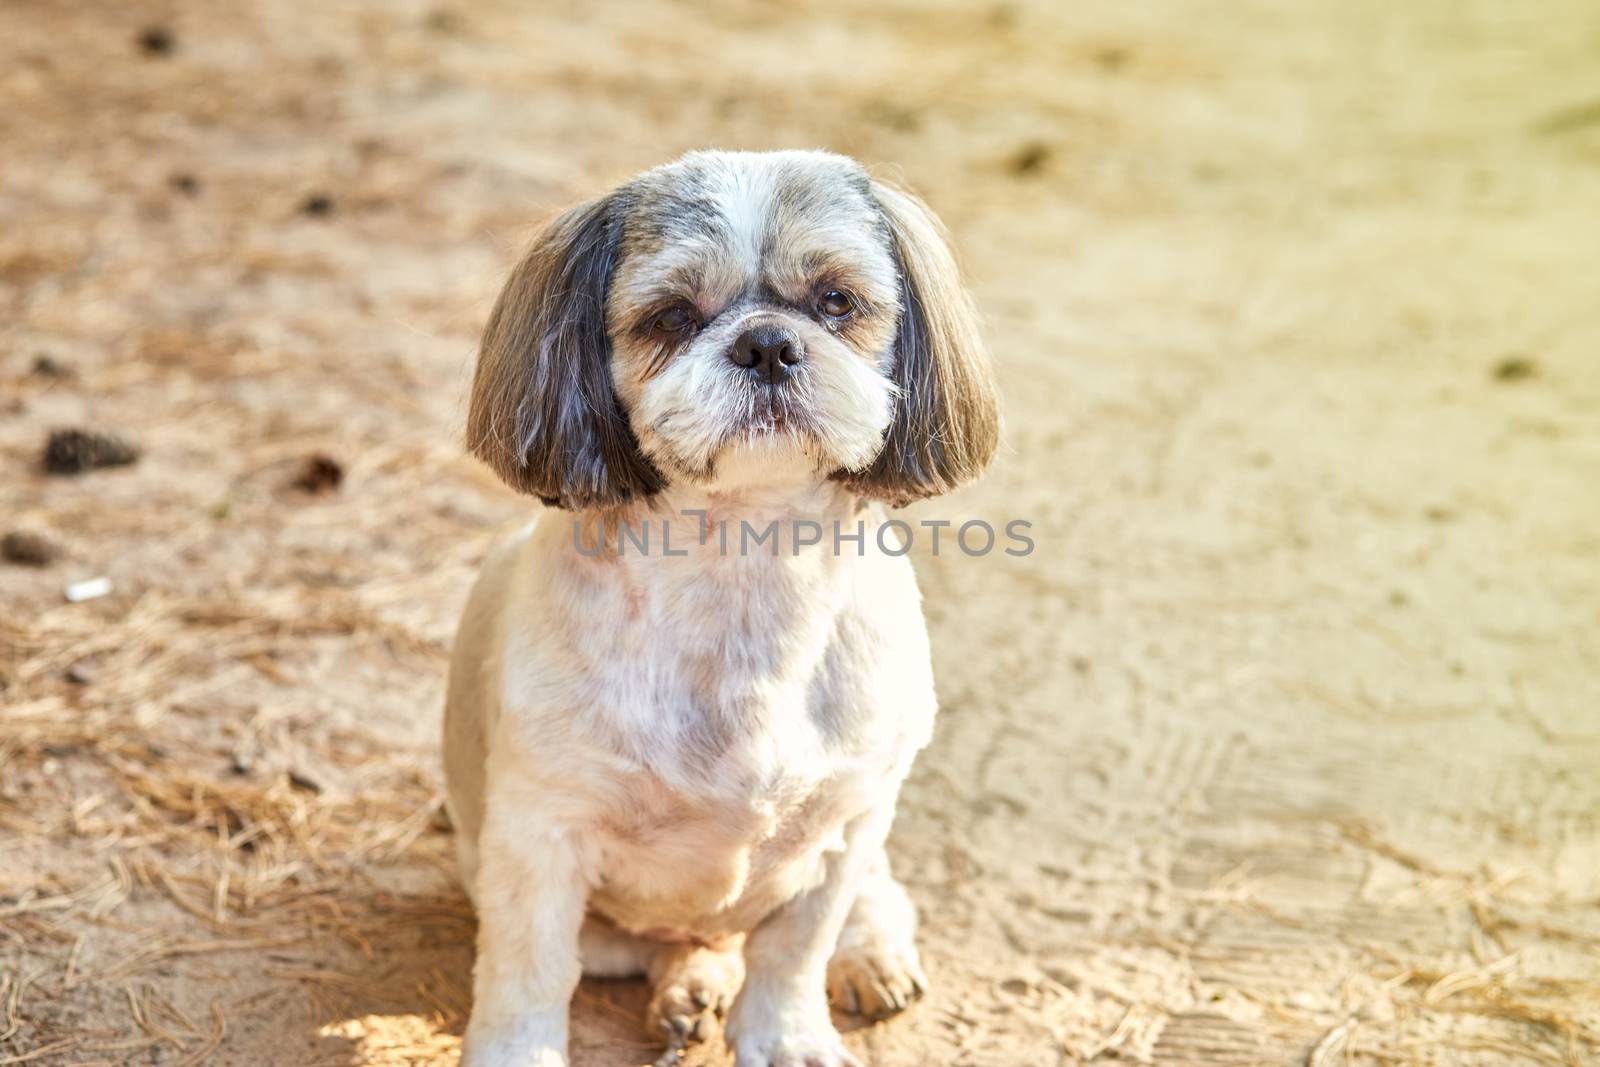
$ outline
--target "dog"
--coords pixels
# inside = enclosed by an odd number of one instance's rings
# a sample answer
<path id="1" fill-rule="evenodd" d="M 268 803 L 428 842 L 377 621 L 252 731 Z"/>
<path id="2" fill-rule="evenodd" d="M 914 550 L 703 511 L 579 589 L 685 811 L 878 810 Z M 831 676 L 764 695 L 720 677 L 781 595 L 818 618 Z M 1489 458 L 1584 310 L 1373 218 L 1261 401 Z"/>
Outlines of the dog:
<path id="1" fill-rule="evenodd" d="M 462 1048 L 465 1067 L 566 1067 L 569 1003 L 581 975 L 646 975 L 653 987 L 646 1020 L 674 1060 L 691 1043 L 722 1033 L 741 1067 L 858 1066 L 831 1022 L 829 1006 L 875 1018 L 904 1008 L 925 990 L 911 899 L 891 874 L 884 847 L 902 781 L 931 733 L 936 705 L 928 639 L 912 568 L 903 551 L 883 551 L 884 509 L 949 491 L 978 477 L 995 452 L 1001 423 L 991 365 L 944 229 L 922 201 L 843 156 L 809 151 L 758 153 L 701 151 L 647 172 L 553 220 L 514 269 L 486 324 L 467 407 L 467 447 L 513 488 L 542 499 L 546 509 L 484 561 L 453 646 L 442 750 L 462 877 L 479 917 L 473 1005 Z M 729 525 L 780 534 L 751 552 L 730 543 Z M 662 533 L 653 551 L 640 550 L 638 524 Z M 839 545 L 808 533 L 827 524 L 842 532 Z"/>

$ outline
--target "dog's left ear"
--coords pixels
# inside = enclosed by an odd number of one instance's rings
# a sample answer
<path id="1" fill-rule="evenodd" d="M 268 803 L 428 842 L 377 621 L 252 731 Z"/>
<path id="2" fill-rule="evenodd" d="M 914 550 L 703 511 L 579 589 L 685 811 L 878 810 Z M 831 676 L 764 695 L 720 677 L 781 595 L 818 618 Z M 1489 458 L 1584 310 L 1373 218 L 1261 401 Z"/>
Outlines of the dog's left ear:
<path id="1" fill-rule="evenodd" d="M 623 194 L 616 193 L 566 211 L 546 228 L 515 268 L 498 299 L 484 333 L 472 388 L 467 421 L 467 447 L 512 487 L 568 509 L 606 507 L 649 496 L 664 487 L 662 476 L 641 452 L 616 393 L 610 370 L 612 347 L 606 325 L 606 299 L 621 247 Z"/>
<path id="2" fill-rule="evenodd" d="M 987 467 L 997 447 L 1000 429 L 998 394 L 988 356 L 980 338 L 976 312 L 964 287 L 944 228 L 920 198 L 876 180 L 870 188 L 888 228 L 901 277 L 901 308 L 891 376 L 899 391 L 895 413 L 876 460 L 862 472 L 841 471 L 834 476 L 863 495 L 898 505 L 952 490 L 977 478 Z"/>

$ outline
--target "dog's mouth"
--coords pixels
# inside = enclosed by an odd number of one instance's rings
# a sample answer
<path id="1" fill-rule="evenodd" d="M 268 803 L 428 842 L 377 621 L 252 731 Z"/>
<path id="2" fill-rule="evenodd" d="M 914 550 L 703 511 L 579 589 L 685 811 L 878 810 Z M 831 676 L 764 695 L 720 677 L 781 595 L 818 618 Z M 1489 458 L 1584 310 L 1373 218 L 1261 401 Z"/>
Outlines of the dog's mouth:
<path id="1" fill-rule="evenodd" d="M 802 405 L 789 386 L 760 386 L 751 396 L 747 410 L 738 428 L 737 436 L 749 439 L 809 433 L 809 423 Z"/>
<path id="2" fill-rule="evenodd" d="M 767 413 L 766 425 L 770 426 L 773 432 L 779 432 L 785 429 L 789 422 L 788 409 L 786 404 L 776 396 L 768 397 L 766 407 Z"/>

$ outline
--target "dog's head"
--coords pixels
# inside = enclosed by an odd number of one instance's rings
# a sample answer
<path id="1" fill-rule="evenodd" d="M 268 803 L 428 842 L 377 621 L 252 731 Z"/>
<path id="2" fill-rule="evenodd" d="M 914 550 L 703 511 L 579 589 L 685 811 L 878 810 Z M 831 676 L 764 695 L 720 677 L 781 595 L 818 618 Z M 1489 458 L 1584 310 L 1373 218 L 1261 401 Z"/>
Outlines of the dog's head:
<path id="1" fill-rule="evenodd" d="M 712 487 L 836 479 L 863 495 L 898 504 L 947 491 L 981 474 L 996 447 L 999 422 L 996 394 L 972 308 L 940 224 L 915 196 L 877 181 L 850 159 L 820 152 L 741 153 L 700 152 L 640 175 L 610 194 L 570 210 L 552 222 L 514 270 L 496 305 L 483 338 L 468 414 L 468 447 L 514 487 L 570 509 L 609 507 L 649 497 L 673 482 Z"/>

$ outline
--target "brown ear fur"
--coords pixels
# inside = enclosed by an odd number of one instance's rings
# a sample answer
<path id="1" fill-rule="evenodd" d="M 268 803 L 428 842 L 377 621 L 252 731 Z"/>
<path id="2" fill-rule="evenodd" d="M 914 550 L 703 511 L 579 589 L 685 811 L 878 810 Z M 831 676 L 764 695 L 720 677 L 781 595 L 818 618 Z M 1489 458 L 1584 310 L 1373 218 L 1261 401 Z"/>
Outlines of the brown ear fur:
<path id="1" fill-rule="evenodd" d="M 978 330 L 976 313 L 961 280 L 945 231 L 930 210 L 914 195 L 875 180 L 871 189 L 889 228 L 902 281 L 901 306 L 892 377 L 900 391 L 894 416 L 877 459 L 865 470 L 834 475 L 863 495 L 899 505 L 952 490 L 977 478 L 987 467 L 998 444 L 1000 424 L 998 396 L 989 361 Z"/>
<path id="2" fill-rule="evenodd" d="M 641 453 L 616 394 L 610 373 L 611 349 L 604 307 L 622 236 L 622 194 L 616 194 L 572 208 L 550 224 L 516 266 L 501 293 L 484 332 L 470 398 L 466 434 L 468 448 L 513 488 L 570 509 L 612 506 L 656 493 L 665 484 L 660 474 Z"/>

